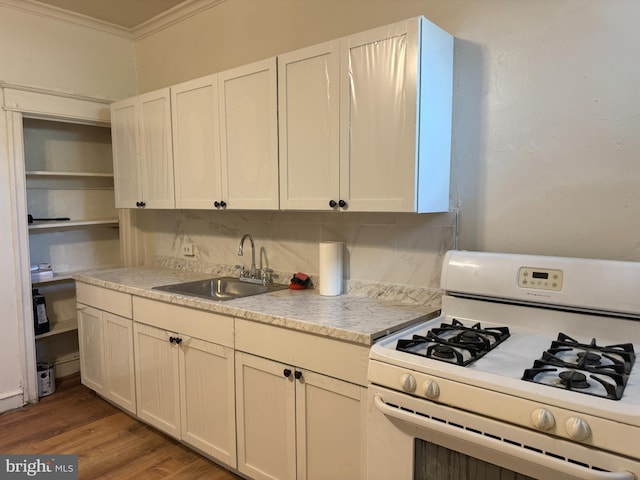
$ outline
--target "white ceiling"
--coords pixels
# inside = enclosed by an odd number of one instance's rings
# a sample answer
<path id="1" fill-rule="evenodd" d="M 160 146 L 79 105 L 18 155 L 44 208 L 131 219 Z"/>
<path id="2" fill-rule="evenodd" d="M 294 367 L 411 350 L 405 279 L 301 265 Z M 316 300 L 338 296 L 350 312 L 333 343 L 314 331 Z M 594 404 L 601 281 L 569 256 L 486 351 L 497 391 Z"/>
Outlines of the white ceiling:
<path id="1" fill-rule="evenodd" d="M 38 2 L 90 17 L 129 29 L 131 29 L 139 25 L 163 12 L 168 10 L 181 3 L 185 3 L 185 0 L 38 0 Z"/>

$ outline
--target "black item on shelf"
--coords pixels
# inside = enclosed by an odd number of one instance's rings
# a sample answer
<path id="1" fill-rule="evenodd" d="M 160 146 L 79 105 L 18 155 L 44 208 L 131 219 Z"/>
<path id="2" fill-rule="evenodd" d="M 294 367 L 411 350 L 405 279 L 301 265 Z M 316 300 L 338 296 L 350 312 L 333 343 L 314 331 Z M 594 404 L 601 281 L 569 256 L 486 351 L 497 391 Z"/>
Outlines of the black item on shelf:
<path id="1" fill-rule="evenodd" d="M 34 326 L 35 334 L 38 335 L 49 332 L 50 326 L 46 311 L 46 303 L 44 295 L 39 293 L 38 289 L 32 289 L 32 295 L 34 318 Z"/>
<path id="2" fill-rule="evenodd" d="M 30 214 L 28 214 L 28 224 L 32 224 L 35 221 L 70 221 L 69 217 L 48 218 L 35 218 Z"/>

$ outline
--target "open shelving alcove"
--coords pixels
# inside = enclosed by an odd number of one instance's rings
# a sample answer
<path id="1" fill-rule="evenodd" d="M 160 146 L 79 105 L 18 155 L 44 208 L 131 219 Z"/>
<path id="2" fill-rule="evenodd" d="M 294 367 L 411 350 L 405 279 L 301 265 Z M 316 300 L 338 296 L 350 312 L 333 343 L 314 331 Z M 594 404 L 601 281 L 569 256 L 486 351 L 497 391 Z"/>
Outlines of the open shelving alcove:
<path id="1" fill-rule="evenodd" d="M 65 376 L 80 370 L 77 324 L 75 282 L 72 277 L 74 272 L 121 265 L 119 214 L 115 207 L 109 102 L 12 86 L 4 87 L 4 108 L 7 112 L 10 154 L 15 181 L 17 228 L 22 311 L 24 320 L 25 370 L 25 401 L 37 400 L 36 363 L 53 364 L 56 377 Z M 33 315 L 31 291 L 36 288 L 45 296 L 50 331 L 39 335 L 33 333 Z M 31 280 L 30 265 L 51 264 L 54 274 L 52 278 Z"/>

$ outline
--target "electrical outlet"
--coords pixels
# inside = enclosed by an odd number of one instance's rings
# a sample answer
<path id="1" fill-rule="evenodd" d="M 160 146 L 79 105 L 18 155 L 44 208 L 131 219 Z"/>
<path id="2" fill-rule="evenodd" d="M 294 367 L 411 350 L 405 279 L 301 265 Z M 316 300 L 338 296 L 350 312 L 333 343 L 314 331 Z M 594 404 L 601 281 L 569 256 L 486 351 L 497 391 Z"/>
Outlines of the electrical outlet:
<path id="1" fill-rule="evenodd" d="M 182 254 L 185 256 L 191 256 L 191 257 L 195 256 L 196 249 L 196 245 L 193 243 L 184 243 L 182 246 Z"/>

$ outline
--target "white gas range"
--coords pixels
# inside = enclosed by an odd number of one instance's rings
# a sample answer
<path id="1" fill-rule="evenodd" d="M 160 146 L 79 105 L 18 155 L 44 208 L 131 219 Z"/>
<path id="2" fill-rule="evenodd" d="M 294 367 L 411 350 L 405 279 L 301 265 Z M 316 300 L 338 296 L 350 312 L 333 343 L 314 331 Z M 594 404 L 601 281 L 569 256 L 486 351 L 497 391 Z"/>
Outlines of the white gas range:
<path id="1" fill-rule="evenodd" d="M 368 477 L 372 479 L 476 479 L 511 478 L 562 479 L 640 479 L 640 263 L 567 258 L 451 251 L 444 258 L 441 283 L 444 292 L 441 316 L 384 338 L 371 348 L 369 367 Z"/>

